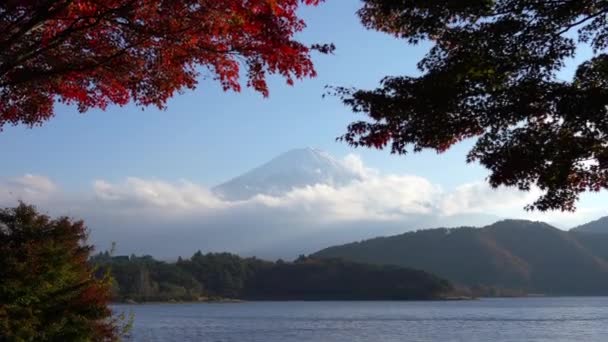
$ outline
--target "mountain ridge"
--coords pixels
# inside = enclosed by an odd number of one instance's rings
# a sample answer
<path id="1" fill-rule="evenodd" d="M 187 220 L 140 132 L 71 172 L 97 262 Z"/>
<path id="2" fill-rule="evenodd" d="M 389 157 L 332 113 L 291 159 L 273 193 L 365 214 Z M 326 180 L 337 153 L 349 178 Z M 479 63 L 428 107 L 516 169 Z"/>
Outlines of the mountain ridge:
<path id="1" fill-rule="evenodd" d="M 572 231 L 582 232 L 595 233 L 599 233 L 608 234 L 608 216 L 605 216 L 593 221 L 578 226 L 572 229 Z"/>
<path id="2" fill-rule="evenodd" d="M 314 257 L 329 257 L 374 264 L 387 264 L 422 269 L 459 284 L 471 287 L 491 287 L 516 290 L 525 293 L 542 293 L 560 295 L 577 295 L 608 294 L 608 252 L 602 252 L 608 244 L 608 233 L 606 239 L 590 238 L 589 234 L 563 231 L 546 223 L 522 220 L 503 220 L 484 227 L 439 228 L 415 231 L 393 236 L 383 237 L 330 247 L 314 253 Z"/>

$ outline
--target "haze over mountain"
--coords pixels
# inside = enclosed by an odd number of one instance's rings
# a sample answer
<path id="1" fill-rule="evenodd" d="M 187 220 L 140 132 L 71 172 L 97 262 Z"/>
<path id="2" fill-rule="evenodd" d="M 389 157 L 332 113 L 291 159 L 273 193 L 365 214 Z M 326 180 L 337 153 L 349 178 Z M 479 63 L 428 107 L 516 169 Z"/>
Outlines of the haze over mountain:
<path id="1" fill-rule="evenodd" d="M 601 218 L 582 225 L 576 227 L 572 229 L 573 231 L 580 232 L 584 232 L 601 233 L 608 234 L 608 216 Z"/>
<path id="2" fill-rule="evenodd" d="M 349 168 L 345 163 L 318 149 L 310 148 L 303 148 L 288 151 L 274 158 L 268 162 L 241 175 L 217 186 L 212 188 L 213 193 L 225 200 L 246 200 L 258 195 L 281 196 L 295 189 L 318 184 L 323 184 L 333 186 L 345 186 L 356 180 L 361 180 L 362 175 Z"/>
<path id="3" fill-rule="evenodd" d="M 331 258 L 342 258 L 353 261 L 375 264 L 388 264 L 423 269 L 452 281 L 469 286 L 486 286 L 526 293 L 535 293 L 577 295 L 587 295 L 608 294 L 608 238 L 599 240 L 587 233 L 565 232 L 545 223 L 520 220 L 504 220 L 482 228 L 465 227 L 450 229 L 442 228 L 416 231 L 394 236 L 382 237 L 328 248 L 315 253 L 314 257 Z"/>
<path id="4" fill-rule="evenodd" d="M 47 177 L 31 174 L 0 181 L 0 206 L 14 206 L 20 199 L 35 205 L 52 215 L 65 215 L 84 219 L 91 231 L 90 241 L 102 249 L 109 248 L 112 242 L 117 242 L 117 254 L 149 254 L 159 258 L 175 259 L 197 250 L 221 252 L 228 251 L 247 256 L 255 255 L 270 259 L 280 258 L 289 259 L 333 245 L 425 228 L 487 225 L 520 210 L 535 195 L 510 189 L 492 189 L 482 181 L 463 184 L 453 188 L 445 188 L 422 176 L 388 173 L 368 167 L 358 155 L 337 158 L 317 149 L 303 148 L 288 151 L 233 179 L 214 187 L 209 188 L 188 180 L 169 181 L 152 178 L 129 177 L 121 181 L 97 179 L 90 190 L 70 191 Z M 561 216 L 550 214 L 545 218 L 555 221 L 563 221 Z"/>

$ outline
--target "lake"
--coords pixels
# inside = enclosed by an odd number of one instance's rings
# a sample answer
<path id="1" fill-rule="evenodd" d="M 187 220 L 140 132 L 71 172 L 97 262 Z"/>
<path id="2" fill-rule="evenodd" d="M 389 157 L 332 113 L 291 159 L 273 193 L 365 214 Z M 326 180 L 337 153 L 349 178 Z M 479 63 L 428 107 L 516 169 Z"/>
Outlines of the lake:
<path id="1" fill-rule="evenodd" d="M 131 341 L 158 341 L 249 342 L 339 342 L 373 341 L 390 342 L 418 341 L 507 342 L 533 341 L 537 342 L 608 341 L 608 297 L 593 298 L 583 297 L 579 298 L 541 298 L 485 299 L 470 301 L 394 302 L 251 302 L 227 304 L 165 304 L 113 305 L 115 311 L 134 312 L 135 318 Z"/>

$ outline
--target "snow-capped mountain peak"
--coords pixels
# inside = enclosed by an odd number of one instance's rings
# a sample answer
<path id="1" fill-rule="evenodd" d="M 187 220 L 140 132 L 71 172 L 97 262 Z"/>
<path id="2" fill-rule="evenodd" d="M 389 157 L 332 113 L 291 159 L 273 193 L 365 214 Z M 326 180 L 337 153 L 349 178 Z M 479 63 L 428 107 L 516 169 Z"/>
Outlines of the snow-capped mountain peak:
<path id="1" fill-rule="evenodd" d="M 276 157 L 264 164 L 213 188 L 213 192 L 220 197 L 227 200 L 244 200 L 259 194 L 272 195 L 276 196 L 284 194 L 296 188 L 319 184 L 325 184 L 337 186 L 345 185 L 355 180 L 360 179 L 360 175 L 346 166 L 344 162 L 338 160 L 326 152 L 312 148 L 302 148 L 288 151 Z"/>

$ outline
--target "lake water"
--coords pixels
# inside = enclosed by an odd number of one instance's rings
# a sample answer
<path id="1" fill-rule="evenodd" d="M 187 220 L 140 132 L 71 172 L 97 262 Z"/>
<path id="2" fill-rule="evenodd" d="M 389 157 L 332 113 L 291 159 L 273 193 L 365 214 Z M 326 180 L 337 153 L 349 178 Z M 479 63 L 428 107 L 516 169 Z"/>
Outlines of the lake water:
<path id="1" fill-rule="evenodd" d="M 486 299 L 471 301 L 431 302 L 252 302 L 229 304 L 168 304 L 114 305 L 114 311 L 134 312 L 135 317 L 132 341 L 153 341 L 254 342 L 355 342 L 359 341 L 400 342 L 408 341 L 517 342 L 525 341 L 570 342 L 608 341 L 608 297 L 596 298 L 546 298 Z"/>

